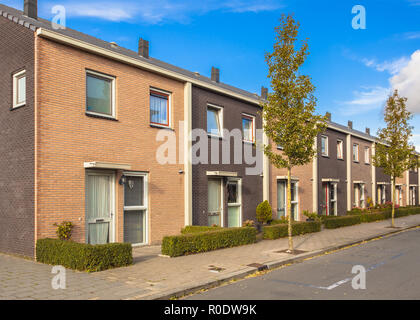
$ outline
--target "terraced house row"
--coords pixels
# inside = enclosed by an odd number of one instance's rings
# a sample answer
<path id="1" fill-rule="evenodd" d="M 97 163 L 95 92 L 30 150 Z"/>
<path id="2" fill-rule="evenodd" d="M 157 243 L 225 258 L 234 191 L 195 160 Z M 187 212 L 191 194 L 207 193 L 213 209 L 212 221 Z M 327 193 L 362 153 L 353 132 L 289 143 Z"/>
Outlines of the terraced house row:
<path id="1" fill-rule="evenodd" d="M 36 0 L 24 0 L 24 12 L 0 4 L 0 168 L 0 251 L 33 257 L 36 239 L 55 237 L 55 223 L 71 221 L 75 226 L 72 240 L 89 243 L 127 242 L 137 245 L 158 244 L 165 235 L 178 234 L 185 225 L 220 225 L 224 227 L 238 227 L 246 220 L 255 220 L 255 209 L 264 198 L 271 201 L 274 218 L 285 215 L 285 171 L 271 167 L 258 145 L 262 123 L 260 102 L 266 98 L 267 89 L 263 88 L 260 96 L 220 82 L 219 70 L 213 67 L 210 78 L 174 66 L 149 56 L 149 42 L 141 38 L 136 52 L 70 29 L 54 29 L 50 21 L 38 18 Z M 366 206 L 367 197 L 380 204 L 390 200 L 390 179 L 370 163 L 376 139 L 368 134 L 329 121 L 329 127 L 317 140 L 318 154 L 313 163 L 296 169 L 293 174 L 293 211 L 296 220 L 304 220 L 303 210 L 339 216 L 354 206 Z M 400 205 L 419 204 L 419 177 L 417 170 L 406 174 L 398 183 L 399 194 L 397 200 Z M 240 142 L 230 137 L 234 131 L 242 133 Z M 162 163 L 162 156 L 177 160 Z"/>

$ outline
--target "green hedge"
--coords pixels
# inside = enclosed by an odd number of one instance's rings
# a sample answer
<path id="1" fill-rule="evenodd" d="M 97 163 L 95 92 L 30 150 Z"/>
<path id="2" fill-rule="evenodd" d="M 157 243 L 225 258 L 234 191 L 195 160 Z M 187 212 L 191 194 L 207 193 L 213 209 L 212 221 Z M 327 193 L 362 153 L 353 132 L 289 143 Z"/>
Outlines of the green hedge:
<path id="1" fill-rule="evenodd" d="M 263 238 L 271 240 L 282 238 L 288 236 L 288 224 L 282 224 L 272 225 L 263 227 Z M 315 221 L 313 222 L 294 222 L 292 225 L 292 235 L 294 236 L 309 233 L 317 232 L 321 231 L 321 223 Z"/>
<path id="2" fill-rule="evenodd" d="M 243 227 L 241 228 L 220 228 L 220 230 L 211 231 L 196 233 L 185 234 L 174 236 L 168 236 L 163 238 L 162 243 L 162 254 L 173 257 L 215 250 L 218 249 L 250 244 L 255 243 L 256 239 L 257 229 L 250 227 Z"/>
<path id="3" fill-rule="evenodd" d="M 61 265 L 67 268 L 82 271 L 94 272 L 119 267 L 131 265 L 133 263 L 132 252 L 132 246 L 128 243 L 114 243 L 99 245 L 93 245 L 57 239 L 39 239 L 36 244 L 36 251 L 37 261 L 52 265 Z"/>
<path id="4" fill-rule="evenodd" d="M 334 229 L 343 227 L 348 226 L 359 224 L 361 223 L 361 220 L 360 215 L 351 215 L 347 216 L 342 216 L 333 218 L 329 218 L 325 220 L 324 219 L 324 224 L 325 228 L 330 229 Z"/>
<path id="5" fill-rule="evenodd" d="M 287 220 L 283 219 L 274 219 L 276 220 L 272 220 L 268 223 L 271 225 L 287 224 L 288 222 Z"/>
<path id="6" fill-rule="evenodd" d="M 220 227 L 202 226 L 185 226 L 181 231 L 182 234 L 198 233 L 203 232 L 220 230 L 222 228 Z"/>

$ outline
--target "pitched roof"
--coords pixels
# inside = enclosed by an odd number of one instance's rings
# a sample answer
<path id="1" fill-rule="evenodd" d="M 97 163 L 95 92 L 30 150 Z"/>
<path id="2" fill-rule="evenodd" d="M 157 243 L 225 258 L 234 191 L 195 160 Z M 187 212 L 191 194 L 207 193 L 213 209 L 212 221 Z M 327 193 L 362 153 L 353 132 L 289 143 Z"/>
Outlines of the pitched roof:
<path id="1" fill-rule="evenodd" d="M 150 64 L 192 79 L 197 80 L 246 97 L 257 101 L 261 100 L 258 94 L 249 92 L 224 83 L 216 82 L 205 76 L 198 74 L 151 57 L 149 58 L 140 57 L 137 52 L 118 46 L 112 46 L 111 43 L 89 35 L 67 27 L 64 29 L 53 29 L 51 21 L 42 18 L 34 19 L 24 15 L 22 11 L 0 4 L 0 15 L 5 17 L 34 31 L 40 28 L 44 29 L 72 38 L 125 56 L 146 63 Z"/>

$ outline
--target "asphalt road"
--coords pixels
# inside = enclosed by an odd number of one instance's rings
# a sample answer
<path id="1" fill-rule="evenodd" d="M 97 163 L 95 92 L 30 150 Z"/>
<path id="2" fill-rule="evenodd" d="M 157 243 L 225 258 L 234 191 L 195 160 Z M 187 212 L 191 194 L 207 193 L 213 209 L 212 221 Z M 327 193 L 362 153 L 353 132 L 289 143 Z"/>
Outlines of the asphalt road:
<path id="1" fill-rule="evenodd" d="M 324 300 L 333 299 L 411 299 L 420 300 L 420 229 L 415 229 L 353 247 L 269 272 L 261 276 L 250 278 L 187 297 L 190 300 L 200 300 L 204 299 L 213 300 L 241 300 L 320 299 Z M 353 274 L 352 270 L 355 265 L 363 266 L 366 271 L 366 289 L 354 289 L 351 283 L 356 282 L 360 284 L 360 273 Z M 358 275 L 358 281 L 352 280 Z"/>

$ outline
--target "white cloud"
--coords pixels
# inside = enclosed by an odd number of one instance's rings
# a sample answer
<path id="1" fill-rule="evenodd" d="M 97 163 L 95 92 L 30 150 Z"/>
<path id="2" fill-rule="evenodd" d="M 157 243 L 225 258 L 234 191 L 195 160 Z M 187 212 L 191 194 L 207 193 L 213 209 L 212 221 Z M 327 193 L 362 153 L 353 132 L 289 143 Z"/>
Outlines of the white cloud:
<path id="1" fill-rule="evenodd" d="M 420 39 L 420 31 L 416 31 L 418 32 L 408 32 L 404 34 L 403 33 L 403 37 L 407 40 L 409 40 Z"/>
<path id="2" fill-rule="evenodd" d="M 379 86 L 373 87 L 361 87 L 362 91 L 354 91 L 352 100 L 340 103 L 345 106 L 341 109 L 341 113 L 347 116 L 359 114 L 378 109 L 382 108 L 390 92 L 390 89 Z"/>
<path id="3" fill-rule="evenodd" d="M 393 76 L 390 80 L 391 88 L 399 90 L 400 95 L 404 96 L 408 98 L 407 106 L 410 111 L 414 113 L 420 113 L 420 50 L 418 50 L 412 54 L 410 60 L 406 66 L 397 74 Z"/>
<path id="4" fill-rule="evenodd" d="M 408 64 L 409 60 L 407 57 L 400 57 L 402 58 L 395 59 L 391 61 L 385 61 L 381 63 L 377 63 L 375 59 L 362 59 L 362 61 L 365 65 L 365 66 L 373 68 L 377 70 L 378 71 L 382 72 L 386 71 L 392 75 L 398 74 L 397 73 Z"/>
<path id="5" fill-rule="evenodd" d="M 213 11 L 217 11 L 237 13 L 244 13 L 249 12 L 256 13 L 275 10 L 283 7 L 281 0 L 271 0 L 267 1 L 257 0 L 231 0 L 222 2 L 217 0 L 204 0 L 200 1 L 192 0 L 138 0 L 140 1 L 129 0 L 122 2 L 118 2 L 107 0 L 98 0 L 87 3 L 77 0 L 69 2 L 68 0 L 61 3 L 66 9 L 69 17 L 93 17 L 106 20 L 115 21 L 130 21 L 139 20 L 145 23 L 152 24 L 158 24 L 168 22 L 188 23 L 194 16 L 205 14 Z M 54 4 L 51 3 L 44 6 L 45 11 L 48 11 Z"/>

